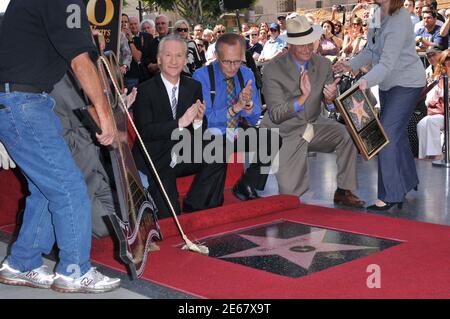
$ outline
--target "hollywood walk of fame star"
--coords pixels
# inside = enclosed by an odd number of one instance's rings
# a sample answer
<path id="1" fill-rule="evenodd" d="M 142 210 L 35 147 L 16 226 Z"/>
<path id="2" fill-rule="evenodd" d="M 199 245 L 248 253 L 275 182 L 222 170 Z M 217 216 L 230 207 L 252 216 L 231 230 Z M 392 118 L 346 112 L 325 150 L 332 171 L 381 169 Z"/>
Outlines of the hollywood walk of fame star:
<path id="1" fill-rule="evenodd" d="M 315 255 L 320 252 L 332 252 L 369 249 L 378 249 L 378 247 L 372 247 L 351 245 L 328 243 L 322 242 L 327 230 L 322 230 L 318 231 L 315 231 L 308 234 L 285 239 L 270 237 L 264 237 L 240 234 L 240 236 L 258 245 L 259 246 L 242 251 L 219 257 L 222 258 L 251 257 L 258 256 L 278 255 L 290 261 L 295 264 L 308 270 L 312 263 Z"/>
<path id="2" fill-rule="evenodd" d="M 359 103 L 352 95 L 352 99 L 353 107 L 348 111 L 350 112 L 354 114 L 355 114 L 358 119 L 358 126 L 362 126 L 362 123 L 363 117 L 370 119 L 370 116 L 365 112 L 364 107 L 364 100 L 359 101 Z"/>

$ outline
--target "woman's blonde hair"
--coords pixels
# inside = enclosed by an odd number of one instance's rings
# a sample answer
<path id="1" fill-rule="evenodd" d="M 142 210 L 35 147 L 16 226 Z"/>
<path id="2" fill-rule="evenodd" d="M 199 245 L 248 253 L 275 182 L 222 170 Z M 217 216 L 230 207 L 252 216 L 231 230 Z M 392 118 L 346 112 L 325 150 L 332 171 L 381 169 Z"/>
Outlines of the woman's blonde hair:
<path id="1" fill-rule="evenodd" d="M 445 61 L 450 60 L 450 49 L 446 49 L 448 50 L 444 50 L 441 54 L 434 73 L 434 77 L 436 78 L 446 74 L 447 72 L 445 65 Z"/>

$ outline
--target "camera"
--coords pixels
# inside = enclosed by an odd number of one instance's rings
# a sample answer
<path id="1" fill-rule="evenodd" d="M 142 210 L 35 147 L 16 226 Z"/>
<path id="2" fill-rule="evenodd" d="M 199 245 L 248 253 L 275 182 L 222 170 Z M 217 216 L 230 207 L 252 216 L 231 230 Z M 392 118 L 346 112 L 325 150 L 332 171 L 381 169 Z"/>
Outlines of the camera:
<path id="1" fill-rule="evenodd" d="M 346 10 L 345 6 L 340 4 L 333 6 L 335 7 L 337 12 L 340 13 L 345 12 Z"/>

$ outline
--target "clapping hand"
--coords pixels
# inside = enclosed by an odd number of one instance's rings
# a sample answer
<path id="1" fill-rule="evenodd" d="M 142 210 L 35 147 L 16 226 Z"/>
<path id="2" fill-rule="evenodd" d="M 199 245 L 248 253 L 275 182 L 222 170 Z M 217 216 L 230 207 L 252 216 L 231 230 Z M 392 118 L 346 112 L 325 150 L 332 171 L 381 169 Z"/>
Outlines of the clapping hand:
<path id="1" fill-rule="evenodd" d="M 308 73 L 309 72 L 305 71 L 301 73 L 300 78 L 300 88 L 302 96 L 304 99 L 305 100 L 308 98 L 311 92 L 311 85 Z"/>
<path id="2" fill-rule="evenodd" d="M 203 117 L 205 112 L 206 106 L 205 108 L 205 103 L 199 100 L 196 101 L 197 107 L 197 114 L 194 120 L 194 122 L 199 122 L 203 120 Z"/>
<path id="3" fill-rule="evenodd" d="M 199 106 L 198 105 L 198 100 L 196 103 L 192 104 L 192 106 L 188 108 L 181 118 L 178 120 L 178 124 L 179 128 L 183 128 L 189 126 L 194 120 L 198 115 L 198 110 Z"/>
<path id="4" fill-rule="evenodd" d="M 137 94 L 137 89 L 138 88 L 134 87 L 131 92 L 131 93 L 126 96 L 126 101 L 128 110 L 131 106 L 132 106 L 135 101 Z M 125 94 L 127 94 L 127 89 L 125 89 Z"/>
<path id="5" fill-rule="evenodd" d="M 237 113 L 243 109 L 245 109 L 249 114 L 249 110 L 251 113 L 252 106 L 250 107 L 246 107 L 253 104 L 252 103 L 253 91 L 252 84 L 252 80 L 249 80 L 246 85 L 240 93 L 238 102 L 236 106 L 235 111 Z"/>

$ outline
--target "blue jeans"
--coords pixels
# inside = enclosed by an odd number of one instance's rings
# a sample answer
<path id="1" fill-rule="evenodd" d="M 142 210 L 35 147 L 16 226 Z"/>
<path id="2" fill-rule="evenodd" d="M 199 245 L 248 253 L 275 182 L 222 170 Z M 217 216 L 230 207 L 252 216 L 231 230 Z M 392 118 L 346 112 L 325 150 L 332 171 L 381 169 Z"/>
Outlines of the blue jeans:
<path id="1" fill-rule="evenodd" d="M 417 101 L 423 88 L 412 88 L 396 86 L 387 91 L 380 91 L 379 96 L 380 96 L 381 114 L 380 120 L 390 142 L 382 149 L 378 155 L 378 199 L 387 202 L 403 202 L 407 193 L 419 184 L 414 158 L 410 146 L 407 131 L 409 120 L 416 106 Z"/>
<path id="2" fill-rule="evenodd" d="M 92 229 L 91 218 L 91 204 L 89 199 L 85 182 L 70 153 L 69 149 L 62 136 L 62 128 L 58 118 L 53 112 L 54 100 L 46 94 L 35 94 L 18 92 L 8 93 L 0 92 L 0 105 L 5 105 L 0 110 L 0 141 L 4 144 L 12 158 L 21 169 L 26 177 L 30 194 L 27 198 L 22 225 L 16 242 L 12 245 L 11 252 L 7 259 L 10 266 L 23 272 L 40 267 L 43 263 L 41 254 L 48 254 L 55 243 L 55 238 L 59 249 L 59 262 L 56 268 L 56 272 L 67 276 L 72 275 L 77 276 L 82 275 L 88 271 L 90 267 L 89 258 L 90 254 Z"/>

